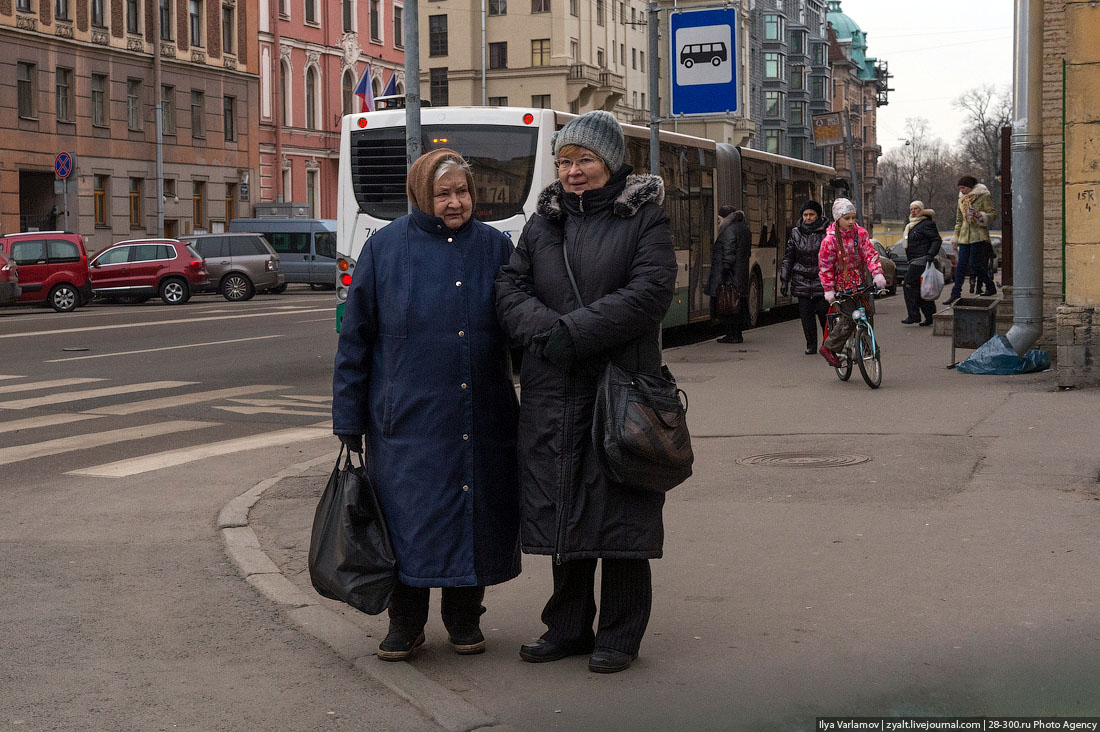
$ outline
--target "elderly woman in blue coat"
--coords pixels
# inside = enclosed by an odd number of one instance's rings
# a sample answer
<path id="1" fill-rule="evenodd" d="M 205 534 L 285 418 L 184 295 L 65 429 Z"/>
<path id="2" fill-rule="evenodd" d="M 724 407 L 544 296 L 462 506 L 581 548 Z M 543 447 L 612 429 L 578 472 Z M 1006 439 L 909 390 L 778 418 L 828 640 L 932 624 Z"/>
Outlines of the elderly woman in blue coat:
<path id="1" fill-rule="evenodd" d="M 399 571 L 389 610 L 389 632 L 377 651 L 382 660 L 404 660 L 422 643 L 429 610 L 429 588 L 442 587 L 441 615 L 454 649 L 459 654 L 480 653 L 486 646 L 479 622 L 486 585 L 501 583 L 519 575 L 519 501 L 516 449 L 518 403 L 513 385 L 508 342 L 494 314 L 494 276 L 511 255 L 512 245 L 500 232 L 472 218 L 475 190 L 469 165 L 453 150 L 436 149 L 419 158 L 410 169 L 406 190 L 414 209 L 373 235 L 365 244 L 354 271 L 335 362 L 332 428 L 344 443 L 359 451 L 365 434 L 369 468 L 391 533 Z"/>

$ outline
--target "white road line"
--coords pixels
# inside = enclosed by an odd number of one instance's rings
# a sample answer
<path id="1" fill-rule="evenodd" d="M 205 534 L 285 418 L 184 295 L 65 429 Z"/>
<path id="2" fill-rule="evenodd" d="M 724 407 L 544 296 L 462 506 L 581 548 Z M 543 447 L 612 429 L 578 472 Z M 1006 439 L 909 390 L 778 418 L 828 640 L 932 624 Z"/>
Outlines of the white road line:
<path id="1" fill-rule="evenodd" d="M 7 380 L 14 379 L 25 378 L 24 376 L 16 375 L 0 375 L 0 380 Z"/>
<path id="2" fill-rule="evenodd" d="M 281 389 L 286 387 L 276 385 L 248 385 L 201 392 L 195 392 L 173 396 L 85 410 L 84 413 L 90 414 L 119 416 L 198 403 L 220 399 Z"/>
<path id="3" fill-rule="evenodd" d="M 104 445 L 217 426 L 218 423 L 206 422 L 172 421 L 148 425 L 97 432 L 24 445 L 0 448 L 0 465 L 80 450 L 100 447 Z"/>
<path id="4" fill-rule="evenodd" d="M 156 381 L 123 386 L 111 387 L 73 392 L 64 392 L 40 397 L 4 402 L 0 402 L 0 409 L 19 409 L 77 401 L 115 395 L 192 385 L 198 382 L 182 381 Z"/>
<path id="5" fill-rule="evenodd" d="M 102 477 L 125 477 L 205 459 L 244 451 L 331 437 L 330 430 L 312 428 L 295 428 L 205 444 L 187 448 L 172 450 L 71 471 L 66 474 Z"/>
<path id="6" fill-rule="evenodd" d="M 331 396 L 315 395 L 279 395 L 286 399 L 291 399 L 309 402 L 323 403 L 327 403 L 331 402 Z"/>
<path id="7" fill-rule="evenodd" d="M 0 339 L 4 339 L 24 337 L 40 337 L 52 335 L 89 332 L 116 329 L 135 328 L 225 320 L 300 314 L 314 312 L 328 312 L 333 311 L 334 307 L 300 309 L 293 311 L 286 311 L 253 313 L 220 317 L 208 317 L 186 318 L 145 322 L 83 327 L 7 334 L 0 335 Z"/>
<path id="8" fill-rule="evenodd" d="M 294 322 L 297 324 L 303 323 L 324 322 L 331 321 L 335 320 L 335 315 L 327 317 L 297 321 Z"/>
<path id="9" fill-rule="evenodd" d="M 106 379 L 81 377 L 75 378 L 59 379 L 0 386 L 0 393 L 11 393 L 23 391 L 30 391 L 42 389 L 57 388 L 87 383 L 104 381 Z"/>
<path id="10" fill-rule="evenodd" d="M 249 415 L 265 414 L 301 415 L 308 416 L 323 416 L 329 411 L 316 409 L 312 410 L 300 409 L 293 409 L 281 407 L 244 407 L 218 406 L 214 409 Z"/>
<path id="11" fill-rule="evenodd" d="M 249 406 L 272 407 L 314 408 L 319 408 L 326 405 L 321 404 L 317 404 L 315 400 L 311 400 L 307 403 L 302 403 L 292 398 L 268 399 L 261 399 L 251 398 L 247 399 L 235 398 L 230 401 Z"/>
<path id="12" fill-rule="evenodd" d="M 100 415 L 82 414 L 54 414 L 5 422 L 0 423 L 0 433 L 33 429 L 99 418 Z"/>
<path id="13" fill-rule="evenodd" d="M 136 350 L 130 351 L 55 359 L 44 361 L 44 363 L 55 363 L 71 361 L 103 358 L 107 357 L 122 356 L 146 353 L 224 344 L 283 337 L 279 334 L 262 336 L 182 345 Z"/>

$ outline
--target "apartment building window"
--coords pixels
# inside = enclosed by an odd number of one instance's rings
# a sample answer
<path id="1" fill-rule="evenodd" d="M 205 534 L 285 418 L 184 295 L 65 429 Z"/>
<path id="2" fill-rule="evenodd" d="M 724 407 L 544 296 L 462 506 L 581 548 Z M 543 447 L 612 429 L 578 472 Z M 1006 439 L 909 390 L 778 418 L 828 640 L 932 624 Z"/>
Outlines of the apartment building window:
<path id="1" fill-rule="evenodd" d="M 174 87 L 170 86 L 161 86 L 161 92 L 162 126 L 164 134 L 175 134 L 176 130 L 174 111 Z"/>
<path id="2" fill-rule="evenodd" d="M 496 97 L 488 97 L 488 102 L 489 106 L 494 107 L 501 107 L 508 106 L 508 97 L 504 96 L 498 96 Z"/>
<path id="3" fill-rule="evenodd" d="M 599 26 L 605 26 L 605 0 L 596 0 L 596 21 Z"/>
<path id="4" fill-rule="evenodd" d="M 314 170 L 307 170 L 306 175 L 306 191 L 307 209 L 312 217 L 317 217 L 319 214 L 317 206 L 318 197 L 317 192 L 318 171 Z"/>
<path id="5" fill-rule="evenodd" d="M 101 27 L 106 27 L 104 7 L 105 0 L 92 0 L 91 7 L 91 22 L 93 26 L 103 28 Z"/>
<path id="6" fill-rule="evenodd" d="M 97 227 L 105 227 L 108 225 L 107 218 L 107 193 L 109 177 L 101 175 L 95 175 L 93 184 L 94 204 L 94 225 Z"/>
<path id="7" fill-rule="evenodd" d="M 235 10 L 233 6 L 222 5 L 222 49 L 225 54 L 235 54 Z"/>
<path id="8" fill-rule="evenodd" d="M 142 197 L 143 179 L 139 178 L 129 178 L 129 223 L 131 229 L 143 229 L 144 225 L 142 211 Z"/>
<path id="9" fill-rule="evenodd" d="M 403 7 L 399 5 L 394 5 L 393 9 L 394 31 L 394 48 L 403 48 Z"/>
<path id="10" fill-rule="evenodd" d="M 17 0 L 17 10 L 21 12 L 31 12 L 31 4 L 30 0 Z"/>
<path id="11" fill-rule="evenodd" d="M 59 67 L 55 71 L 56 113 L 57 122 L 74 122 L 74 108 L 75 104 L 73 84 L 73 70 Z"/>
<path id="12" fill-rule="evenodd" d="M 449 100 L 448 67 L 430 69 L 430 99 L 433 106 L 448 106 Z"/>
<path id="13" fill-rule="evenodd" d="M 813 99 L 820 100 L 826 99 L 827 86 L 825 77 L 812 77 L 811 84 L 811 95 Z"/>
<path id="14" fill-rule="evenodd" d="M 279 9 L 279 13 L 281 17 L 288 18 L 289 16 L 288 0 L 279 0 L 278 5 Z"/>
<path id="15" fill-rule="evenodd" d="M 280 63 L 280 97 L 282 120 L 282 125 L 290 127 L 292 118 L 289 82 L 289 66 L 285 61 Z"/>
<path id="16" fill-rule="evenodd" d="M 227 223 L 237 217 L 237 195 L 238 187 L 236 183 L 226 183 L 225 192 L 225 219 Z"/>
<path id="17" fill-rule="evenodd" d="M 625 44 L 620 43 L 620 64 L 624 67 L 626 66 L 625 53 Z"/>
<path id="18" fill-rule="evenodd" d="M 791 37 L 791 54 L 803 55 L 806 51 L 806 43 L 807 35 L 805 31 L 793 31 Z"/>
<path id="19" fill-rule="evenodd" d="M 92 125 L 100 127 L 107 126 L 107 111 L 106 97 L 107 93 L 108 79 L 106 75 L 98 74 L 91 74 L 91 91 Z"/>
<path id="20" fill-rule="evenodd" d="M 227 141 L 235 141 L 237 138 L 235 126 L 235 98 L 231 96 L 223 96 L 223 119 L 224 139 Z"/>
<path id="21" fill-rule="evenodd" d="M 579 41 L 576 39 L 570 39 L 570 58 L 576 61 L 579 59 Z"/>
<path id="22" fill-rule="evenodd" d="M 132 131 L 141 131 L 143 128 L 143 118 L 141 101 L 142 81 L 139 79 L 127 79 L 127 113 L 128 129 Z"/>
<path id="23" fill-rule="evenodd" d="M 781 79 L 783 67 L 783 55 L 778 53 L 764 53 L 764 79 Z"/>
<path id="24" fill-rule="evenodd" d="M 129 34 L 138 34 L 140 26 L 139 19 L 139 10 L 140 6 L 138 0 L 125 0 L 125 13 L 126 29 Z"/>
<path id="25" fill-rule="evenodd" d="M 66 21 L 71 20 L 69 0 L 55 0 L 54 7 L 54 11 L 56 19 Z"/>
<path id="26" fill-rule="evenodd" d="M 376 43 L 381 43 L 382 34 L 381 33 L 381 23 L 382 19 L 381 14 L 381 4 L 380 0 L 369 0 L 369 28 L 371 40 Z"/>
<path id="27" fill-rule="evenodd" d="M 781 150 L 781 131 L 776 129 L 765 130 L 765 148 L 768 153 L 780 154 Z"/>
<path id="28" fill-rule="evenodd" d="M 577 17 L 579 16 L 579 0 L 569 0 L 569 7 L 570 15 Z"/>
<path id="29" fill-rule="evenodd" d="M 305 110 L 306 120 L 305 124 L 308 129 L 317 129 L 317 73 L 315 68 L 311 67 L 306 71 L 305 82 Z"/>
<path id="30" fill-rule="evenodd" d="M 637 23 L 636 12 L 636 8 L 632 7 L 631 10 L 631 25 L 635 25 Z M 622 16 L 625 18 L 625 15 Z"/>
<path id="31" fill-rule="evenodd" d="M 569 102 L 569 112 L 573 114 L 579 114 L 579 103 L 578 99 L 573 101 Z"/>
<path id="32" fill-rule="evenodd" d="M 550 63 L 550 38 L 544 39 L 533 39 L 531 42 L 532 66 L 548 66 Z"/>
<path id="33" fill-rule="evenodd" d="M 203 15 L 202 10 L 203 4 L 202 0 L 189 0 L 189 13 L 190 45 L 200 47 L 203 45 L 202 40 L 202 17 Z"/>
<path id="34" fill-rule="evenodd" d="M 638 106 L 638 92 L 633 90 L 632 95 L 632 107 L 637 108 Z"/>
<path id="35" fill-rule="evenodd" d="M 543 94 L 541 95 L 532 95 L 531 100 L 531 107 L 547 109 L 551 108 L 551 95 L 547 94 Z"/>
<path id="36" fill-rule="evenodd" d="M 646 108 L 646 94 L 647 93 L 643 92 L 640 94 L 641 100 L 641 108 L 644 109 Z"/>
<path id="37" fill-rule="evenodd" d="M 352 0 L 342 0 L 341 4 L 342 12 L 342 28 L 345 33 L 350 32 L 354 30 L 353 19 L 354 13 Z"/>
<path id="38" fill-rule="evenodd" d="M 790 140 L 790 156 L 799 159 L 805 159 L 805 138 L 797 137 L 792 137 Z"/>
<path id="39" fill-rule="evenodd" d="M 639 51 L 639 63 L 641 70 L 645 71 L 647 69 L 646 65 L 645 56 L 645 51 Z"/>
<path id="40" fill-rule="evenodd" d="M 805 84 L 804 80 L 805 74 L 805 67 L 801 66 L 793 66 L 791 70 L 790 87 L 792 90 L 799 91 L 805 89 Z"/>
<path id="41" fill-rule="evenodd" d="M 193 228 L 204 228 L 205 216 L 205 183 L 196 181 L 193 184 Z"/>
<path id="42" fill-rule="evenodd" d="M 317 0 L 305 0 L 304 10 L 305 20 L 308 23 L 313 24 L 317 24 Z"/>
<path id="43" fill-rule="evenodd" d="M 546 13 L 550 12 L 550 0 L 531 0 L 531 10 L 532 14 L 539 13 Z"/>
<path id="44" fill-rule="evenodd" d="M 489 0 L 488 13 L 490 16 L 497 15 L 503 15 L 507 14 L 506 0 Z"/>
<path id="45" fill-rule="evenodd" d="M 632 47 L 631 52 L 632 50 L 631 56 L 632 62 L 631 60 L 632 69 L 637 70 L 638 67 L 637 62 L 637 49 Z"/>
<path id="46" fill-rule="evenodd" d="M 173 40 L 172 4 L 172 0 L 159 0 L 160 24 L 160 36 L 162 40 L 169 41 Z"/>
<path id="47" fill-rule="evenodd" d="M 507 68 L 507 42 L 495 42 L 489 44 L 489 69 L 502 69 Z"/>
<path id="48" fill-rule="evenodd" d="M 448 55 L 448 15 L 433 15 L 429 17 L 429 56 L 434 57 L 444 56 Z"/>
<path id="49" fill-rule="evenodd" d="M 784 39 L 784 20 L 782 16 L 775 14 L 765 14 L 764 19 L 764 39 L 767 41 L 779 41 Z"/>
<path id="50" fill-rule="evenodd" d="M 606 58 L 604 49 L 600 48 L 597 51 L 597 66 L 600 68 L 606 68 Z"/>
<path id="51" fill-rule="evenodd" d="M 826 47 L 825 44 L 818 43 L 813 45 L 813 64 L 815 65 L 822 66 L 826 64 L 826 55 L 825 51 Z"/>
<path id="52" fill-rule="evenodd" d="M 191 90 L 191 136 L 194 138 L 201 138 L 205 137 L 204 124 L 204 92 L 196 90 Z"/>
<path id="53" fill-rule="evenodd" d="M 806 123 L 806 102 L 793 102 L 791 105 L 790 120 L 790 124 L 794 126 L 804 126 Z"/>
<path id="54" fill-rule="evenodd" d="M 354 107 L 354 88 L 356 83 L 356 79 L 354 74 L 350 69 L 345 71 L 342 77 L 341 91 L 342 109 L 342 114 L 345 115 L 353 113 Z"/>

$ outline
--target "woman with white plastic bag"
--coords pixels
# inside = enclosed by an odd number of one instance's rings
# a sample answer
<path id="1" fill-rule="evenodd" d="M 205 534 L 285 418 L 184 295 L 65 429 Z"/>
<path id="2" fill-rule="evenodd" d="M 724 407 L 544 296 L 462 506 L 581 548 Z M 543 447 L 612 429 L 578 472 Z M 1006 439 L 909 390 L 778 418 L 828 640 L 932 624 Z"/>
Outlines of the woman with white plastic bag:
<path id="1" fill-rule="evenodd" d="M 905 235 L 907 256 L 909 264 L 903 284 L 903 292 L 908 316 L 900 322 L 904 324 L 918 324 L 922 326 L 931 326 L 936 309 L 935 300 L 939 293 L 928 299 L 923 293 L 923 283 L 926 279 L 925 270 L 930 266 L 936 273 L 941 274 L 935 268 L 934 261 L 943 243 L 934 220 L 935 212 L 931 209 L 926 209 L 921 201 L 912 201 L 910 208 L 910 218 Z M 940 276 L 940 289 L 942 289 L 942 274 Z"/>
<path id="2" fill-rule="evenodd" d="M 944 279 L 943 275 L 936 267 L 932 261 L 928 261 L 920 281 L 920 295 L 923 301 L 936 301 L 940 295 L 944 286 Z"/>

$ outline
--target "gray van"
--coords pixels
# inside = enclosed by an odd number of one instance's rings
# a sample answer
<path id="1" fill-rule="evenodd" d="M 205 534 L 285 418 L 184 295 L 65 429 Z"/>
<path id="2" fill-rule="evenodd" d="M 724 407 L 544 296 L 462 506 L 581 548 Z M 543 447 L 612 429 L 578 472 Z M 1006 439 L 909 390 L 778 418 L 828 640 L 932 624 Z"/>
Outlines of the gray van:
<path id="1" fill-rule="evenodd" d="M 261 218 L 233 219 L 229 225 L 229 232 L 250 232 L 263 234 L 279 256 L 281 269 L 287 283 L 309 284 L 315 289 L 334 288 L 336 276 L 336 220 L 297 218 Z"/>

